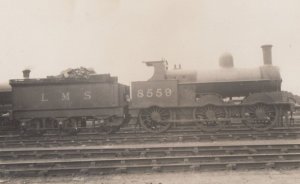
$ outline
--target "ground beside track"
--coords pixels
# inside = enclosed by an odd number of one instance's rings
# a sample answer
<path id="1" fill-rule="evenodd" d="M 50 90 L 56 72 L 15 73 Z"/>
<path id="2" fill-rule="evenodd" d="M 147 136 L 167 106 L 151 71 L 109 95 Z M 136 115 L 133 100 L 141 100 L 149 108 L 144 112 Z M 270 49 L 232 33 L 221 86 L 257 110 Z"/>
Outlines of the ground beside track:
<path id="1" fill-rule="evenodd" d="M 50 176 L 46 177 L 44 176 L 15 178 L 11 177 L 0 178 L 0 183 L 17 184 L 34 183 L 38 184 L 41 183 L 45 184 L 56 183 L 60 184 L 64 183 L 91 184 L 98 183 L 106 184 L 110 183 L 115 184 L 140 183 L 148 184 L 191 183 L 202 183 L 200 184 L 212 183 L 216 184 L 223 183 L 228 183 L 232 184 L 236 183 L 247 184 L 245 183 L 266 184 L 280 184 L 282 183 L 287 184 L 294 183 L 292 184 L 300 183 L 300 169 L 288 170 L 274 169 L 276 170 L 270 170 L 262 169 L 264 170 L 238 171 L 219 171 L 205 172 L 201 171 L 191 172 L 161 173 L 150 173 L 128 174 L 94 175 L 95 176 L 80 175 L 51 177 Z M 279 138 L 268 140 L 253 140 L 251 138 L 246 140 L 224 140 L 220 139 L 207 141 L 191 142 L 172 142 L 148 143 L 130 144 L 125 141 L 121 144 L 91 145 L 83 143 L 83 144 L 76 146 L 65 146 L 67 145 L 46 147 L 34 146 L 30 148 L 29 147 L 1 148 L 2 152 L 6 149 L 13 150 L 25 150 L 33 148 L 37 150 L 48 149 L 54 150 L 65 149 L 105 148 L 131 148 L 163 147 L 190 146 L 209 146 L 248 145 L 273 144 L 300 144 L 300 138 L 291 139 Z"/>
<path id="2" fill-rule="evenodd" d="M 229 171 L 207 172 L 190 172 L 168 173 L 135 174 L 118 174 L 114 175 L 94 176 L 78 176 L 56 177 L 45 177 L 23 178 L 0 178 L 0 183 L 15 184 L 54 184 L 52 183 L 61 184 L 248 184 L 252 183 L 259 184 L 295 184 L 300 183 L 300 169 L 295 170 L 268 170 L 246 171 Z"/>

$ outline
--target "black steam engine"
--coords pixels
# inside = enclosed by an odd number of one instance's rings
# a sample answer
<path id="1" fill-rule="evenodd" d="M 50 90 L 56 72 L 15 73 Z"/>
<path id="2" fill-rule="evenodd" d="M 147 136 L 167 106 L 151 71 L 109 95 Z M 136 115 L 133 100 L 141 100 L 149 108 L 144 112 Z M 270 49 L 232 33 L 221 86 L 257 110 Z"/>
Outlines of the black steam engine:
<path id="1" fill-rule="evenodd" d="M 52 130 L 59 131 L 65 131 L 69 133 L 77 132 L 82 129 L 103 130 L 107 132 L 114 132 L 129 121 L 130 117 L 137 118 L 138 123 L 148 131 L 156 133 L 165 131 L 175 124 L 196 124 L 201 130 L 210 132 L 217 131 L 228 125 L 237 122 L 242 122 L 254 130 L 263 131 L 270 129 L 276 126 L 285 126 L 292 121 L 292 104 L 289 99 L 281 90 L 281 76 L 278 68 L 272 65 L 271 45 L 263 45 L 263 51 L 264 65 L 256 68 L 235 68 L 232 55 L 228 54 L 223 55 L 220 59 L 220 68 L 213 71 L 192 71 L 182 70 L 181 67 L 169 71 L 167 61 L 159 61 L 145 62 L 147 66 L 154 66 L 154 75 L 147 81 L 132 82 L 131 97 L 131 102 L 129 102 L 129 87 L 118 83 L 117 78 L 107 74 L 99 75 L 94 74 L 78 77 L 49 77 L 41 79 L 29 79 L 29 70 L 24 71 L 24 79 L 18 80 L 10 80 L 10 86 L 0 87 L 0 112 L 1 130 L 10 125 L 23 131 L 39 133 Z"/>
<path id="2" fill-rule="evenodd" d="M 175 123 L 194 123 L 204 131 L 216 131 L 221 129 L 226 125 L 232 122 L 241 121 L 254 130 L 263 131 L 271 128 L 275 126 L 281 126 L 291 119 L 285 118 L 291 111 L 291 104 L 288 99 L 281 91 L 281 84 L 282 80 L 278 68 L 272 65 L 271 48 L 271 44 L 262 46 L 263 51 L 264 65 L 256 68 L 239 69 L 234 68 L 233 57 L 229 54 L 223 55 L 220 59 L 220 69 L 212 71 L 187 71 L 180 68 L 174 68 L 174 70 L 168 70 L 167 61 L 161 61 L 145 62 L 147 66 L 154 66 L 154 74 L 148 81 L 136 82 L 132 82 L 132 104 L 131 109 L 132 115 L 137 117 L 141 125 L 150 132 L 161 132 L 165 131 Z"/>

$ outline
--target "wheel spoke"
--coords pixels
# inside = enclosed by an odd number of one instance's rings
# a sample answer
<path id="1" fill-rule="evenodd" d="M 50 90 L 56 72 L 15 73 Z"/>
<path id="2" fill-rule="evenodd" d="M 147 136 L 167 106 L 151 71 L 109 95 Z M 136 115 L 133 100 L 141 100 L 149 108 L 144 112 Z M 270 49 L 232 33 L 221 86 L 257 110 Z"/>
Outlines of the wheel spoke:
<path id="1" fill-rule="evenodd" d="M 196 125 L 203 130 L 209 132 L 214 132 L 219 130 L 223 128 L 223 122 L 219 120 L 226 117 L 226 113 L 224 108 L 211 105 L 203 107 L 202 107 L 200 107 L 195 109 L 194 112 L 194 117 L 195 119 L 199 119 L 200 120 L 196 122 Z"/>
<path id="2" fill-rule="evenodd" d="M 148 131 L 156 133 L 165 131 L 170 128 L 171 124 L 170 122 L 163 122 L 166 120 L 170 119 L 171 115 L 170 111 L 168 109 L 164 109 L 159 107 L 152 107 L 145 109 L 141 110 L 139 117 L 141 125 Z"/>
<path id="3" fill-rule="evenodd" d="M 255 130 L 262 131 L 263 131 L 267 130 L 271 128 L 275 125 L 277 117 L 277 112 L 275 106 L 263 104 L 261 103 L 259 104 L 257 104 L 249 106 L 244 107 L 242 115 L 243 115 L 243 120 L 247 126 Z"/>

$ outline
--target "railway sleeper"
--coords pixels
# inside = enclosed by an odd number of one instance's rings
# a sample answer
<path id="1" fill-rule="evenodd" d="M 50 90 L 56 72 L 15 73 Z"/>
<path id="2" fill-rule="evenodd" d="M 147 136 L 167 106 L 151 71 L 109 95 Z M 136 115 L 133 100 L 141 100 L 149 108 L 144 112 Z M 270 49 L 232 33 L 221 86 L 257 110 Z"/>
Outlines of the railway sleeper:
<path id="1" fill-rule="evenodd" d="M 113 160 L 107 159 L 93 159 L 71 160 L 66 160 L 56 161 L 46 160 L 36 161 L 17 162 L 15 163 L 11 162 L 7 163 L 3 163 L 7 169 L 20 168 L 20 167 L 25 169 L 39 167 L 39 168 L 52 167 L 58 168 L 63 167 L 68 167 L 82 165 L 90 166 L 91 162 L 96 165 L 107 166 L 130 165 L 143 164 L 149 164 L 154 165 L 170 163 L 184 163 L 188 161 L 190 163 L 221 163 L 241 161 L 248 162 L 254 159 L 256 162 L 271 161 L 276 161 L 280 157 L 287 161 L 300 159 L 300 155 L 298 154 L 271 154 L 249 155 L 217 155 L 195 156 L 173 157 L 167 157 L 145 158 L 123 158 L 122 160 L 114 159 Z M 250 160 L 249 157 L 255 158 Z"/>
<path id="2" fill-rule="evenodd" d="M 255 162 L 257 161 L 249 162 L 238 161 L 236 162 L 212 163 L 177 163 L 159 164 L 154 166 L 145 164 L 138 165 L 118 166 L 106 166 L 84 167 L 73 167 L 51 168 L 30 168 L 26 170 L 15 169 L 11 169 L 4 171 L 0 171 L 0 176 L 30 176 L 28 175 L 35 176 L 39 173 L 47 173 L 47 175 L 65 175 L 69 173 L 74 174 L 76 173 L 81 174 L 101 174 L 122 173 L 133 172 L 137 173 L 151 171 L 151 172 L 174 171 L 187 171 L 191 170 L 196 171 L 206 171 L 229 170 L 238 170 L 277 169 L 281 168 L 285 169 L 298 168 L 300 167 L 300 160 L 290 160 L 288 161 L 265 161 Z"/>
<path id="3" fill-rule="evenodd" d="M 38 159 L 50 157 L 59 158 L 80 158 L 84 157 L 89 158 L 93 156 L 97 158 L 110 158 L 117 157 L 115 158 L 130 157 L 156 157 L 181 156 L 192 155 L 196 156 L 215 155 L 230 155 L 241 154 L 239 155 L 248 154 L 252 155 L 259 154 L 276 153 L 280 154 L 289 153 L 299 153 L 299 147 L 291 145 L 282 148 L 274 146 L 258 147 L 249 146 L 235 147 L 211 147 L 213 148 L 205 147 L 201 148 L 197 147 L 192 147 L 177 149 L 172 149 L 168 148 L 167 150 L 163 149 L 160 150 L 156 149 L 149 149 L 146 151 L 145 149 L 133 150 L 125 149 L 124 151 L 120 150 L 117 151 L 118 155 L 114 156 L 116 152 L 115 150 L 106 150 L 108 151 L 100 150 L 65 150 L 67 151 L 62 150 L 60 151 L 56 150 L 52 151 L 50 150 L 40 151 L 36 150 L 32 152 L 31 150 L 25 151 L 14 151 L 0 152 L 0 158 L 5 159 L 26 159 L 31 158 Z"/>

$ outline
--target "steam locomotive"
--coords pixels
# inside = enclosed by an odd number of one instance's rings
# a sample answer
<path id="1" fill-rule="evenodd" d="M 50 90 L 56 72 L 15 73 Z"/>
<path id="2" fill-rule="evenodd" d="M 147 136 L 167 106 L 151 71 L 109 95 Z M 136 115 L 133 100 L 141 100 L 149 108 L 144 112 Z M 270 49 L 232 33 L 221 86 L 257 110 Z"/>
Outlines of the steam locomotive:
<path id="1" fill-rule="evenodd" d="M 148 132 L 158 133 L 166 131 L 174 124 L 190 123 L 194 124 L 203 131 L 214 132 L 222 129 L 227 125 L 237 120 L 246 124 L 249 128 L 259 131 L 265 131 L 277 126 L 284 126 L 292 122 L 293 105 L 290 98 L 281 91 L 282 80 L 278 67 L 272 65 L 271 45 L 262 45 L 264 65 L 256 68 L 235 68 L 232 55 L 226 54 L 220 57 L 219 69 L 211 71 L 206 70 L 201 72 L 184 70 L 179 67 L 169 71 L 167 61 L 149 61 L 144 63 L 148 66 L 154 67 L 154 75 L 147 81 L 136 81 L 131 83 L 131 99 L 129 99 L 129 87 L 117 82 L 117 78 L 106 75 L 91 75 L 87 78 L 47 79 L 34 79 L 10 80 L 11 91 L 8 89 L 1 92 L 1 102 L 1 123 L 14 122 L 19 129 L 26 131 L 64 130 L 73 132 L 85 128 L 100 129 L 109 132 L 114 132 L 131 119 L 135 119 Z"/>

